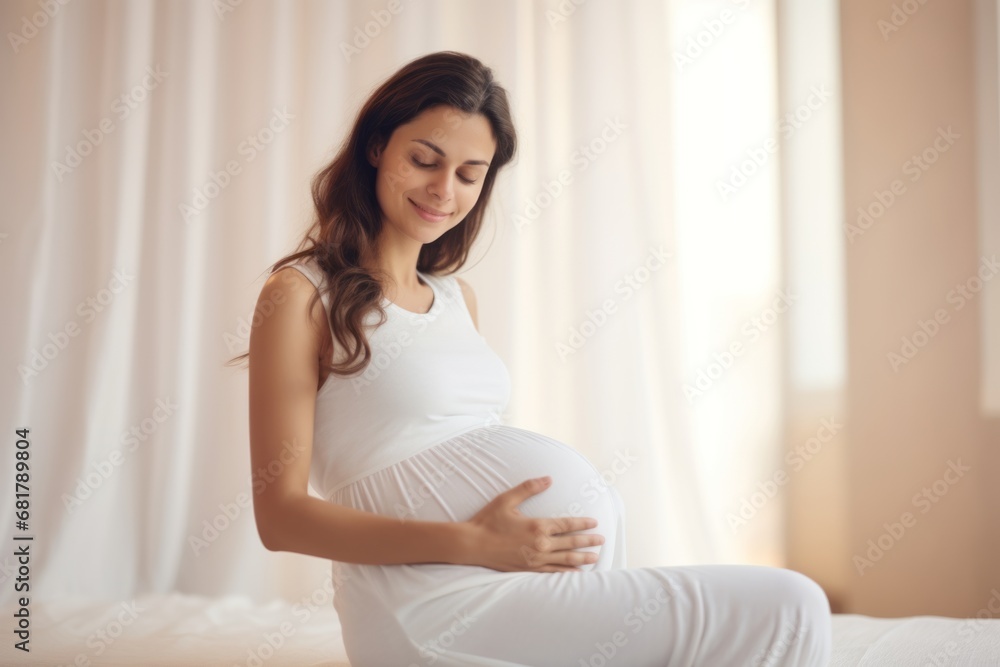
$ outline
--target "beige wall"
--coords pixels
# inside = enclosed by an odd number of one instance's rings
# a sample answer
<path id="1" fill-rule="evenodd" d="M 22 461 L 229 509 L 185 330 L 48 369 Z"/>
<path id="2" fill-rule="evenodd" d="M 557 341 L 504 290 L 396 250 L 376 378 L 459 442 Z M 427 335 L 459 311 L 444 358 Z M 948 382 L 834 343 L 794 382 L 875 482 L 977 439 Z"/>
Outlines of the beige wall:
<path id="1" fill-rule="evenodd" d="M 824 415 L 838 414 L 846 427 L 792 483 L 788 500 L 789 566 L 812 575 L 826 588 L 838 611 L 884 616 L 928 614 L 970 616 L 985 606 L 994 587 L 1000 590 L 998 456 L 1000 425 L 980 413 L 980 293 L 961 309 L 947 299 L 950 290 L 975 275 L 982 255 L 978 229 L 973 0 L 842 0 L 841 13 L 845 222 L 856 225 L 857 209 L 876 201 L 873 190 L 889 190 L 897 178 L 905 187 L 882 216 L 845 247 L 847 379 L 842 395 L 800 396 L 793 398 L 787 425 L 788 446 L 806 440 Z M 949 318 L 909 362 L 894 371 L 887 360 L 888 352 L 900 352 L 902 336 L 912 337 L 941 308 Z M 903 163 L 934 145 L 939 129 L 950 126 L 959 136 L 915 182 Z M 919 8 L 885 40 L 877 22 L 890 19 L 894 4 Z M 869 540 L 879 541 L 891 547 L 860 574 L 852 557 L 868 557 Z M 915 503 L 914 496 L 935 484 L 945 494 Z M 907 511 L 912 518 L 894 538 L 883 525 L 898 523 Z M 960 477 L 945 475 L 951 461 L 971 468 Z"/>

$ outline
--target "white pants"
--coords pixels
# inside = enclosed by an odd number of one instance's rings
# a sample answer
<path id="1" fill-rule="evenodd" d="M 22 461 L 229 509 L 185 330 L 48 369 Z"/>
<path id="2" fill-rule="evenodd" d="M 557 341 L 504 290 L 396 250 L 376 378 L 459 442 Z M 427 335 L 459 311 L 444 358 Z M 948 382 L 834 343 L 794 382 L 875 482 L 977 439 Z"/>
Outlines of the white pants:
<path id="1" fill-rule="evenodd" d="M 447 564 L 369 565 L 334 563 L 335 603 L 343 628 L 344 644 L 353 667 L 755 667 L 826 667 L 831 651 L 831 615 L 823 589 L 805 575 L 786 569 L 747 565 L 668 566 L 628 568 L 625 545 L 625 506 L 613 485 L 597 490 L 588 483 L 600 474 L 581 454 L 550 438 L 511 426 L 489 430 L 489 439 L 466 433 L 421 451 L 340 489 L 330 501 L 362 510 L 429 521 L 466 521 L 491 498 L 525 479 L 551 474 L 552 487 L 518 505 L 523 515 L 537 517 L 577 515 L 598 519 L 597 532 L 606 538 L 604 545 L 582 549 L 598 553 L 598 561 L 575 572 L 501 572 L 483 567 Z"/>
<path id="2" fill-rule="evenodd" d="M 459 667 L 480 666 L 503 667 L 777 667 L 826 667 L 831 653 L 831 617 L 827 598 L 818 584 L 802 574 L 786 569 L 747 565 L 665 566 L 582 572 L 540 573 L 498 573 L 485 568 L 439 564 L 380 566 L 341 564 L 366 585 L 352 588 L 367 592 L 365 601 L 350 600 L 351 585 L 338 592 L 338 611 L 346 604 L 365 613 L 341 613 L 346 648 L 353 667 Z M 444 595 L 406 607 L 383 608 L 371 594 L 385 585 L 399 584 L 401 575 L 412 583 L 452 589 Z M 492 583 L 464 584 L 480 577 L 492 577 Z"/>

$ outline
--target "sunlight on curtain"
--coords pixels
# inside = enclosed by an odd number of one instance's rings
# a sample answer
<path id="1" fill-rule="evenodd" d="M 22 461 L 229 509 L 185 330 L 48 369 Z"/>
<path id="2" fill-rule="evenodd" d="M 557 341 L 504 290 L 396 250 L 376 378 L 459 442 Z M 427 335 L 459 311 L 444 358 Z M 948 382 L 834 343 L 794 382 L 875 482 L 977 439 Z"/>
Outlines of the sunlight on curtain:
<path id="1" fill-rule="evenodd" d="M 741 525 L 731 520 L 745 494 L 773 468 L 775 446 L 781 429 L 780 416 L 782 328 L 781 256 L 778 199 L 778 161 L 769 142 L 776 139 L 777 89 L 773 2 L 712 2 L 673 0 L 672 41 L 678 54 L 672 80 L 674 127 L 675 220 L 682 299 L 678 320 L 683 327 L 683 379 L 692 423 L 690 448 L 695 454 L 697 479 L 709 524 L 710 550 L 705 556 L 714 560 L 780 563 L 781 544 L 775 510 Z"/>
<path id="2" fill-rule="evenodd" d="M 630 566 L 735 562 L 781 562 L 781 496 L 737 528 L 730 519 L 779 465 L 785 329 L 778 158 L 766 149 L 778 131 L 779 101 L 774 0 L 561 3 L 564 15 L 541 3 L 465 3 L 441 1 L 402 11 L 349 60 L 341 49 L 386 3 L 234 3 L 225 14 L 201 2 L 71 3 L 17 55 L 11 75 L 25 91 L 3 131 L 22 159 L 11 183 L 13 219 L 26 221 L 2 241 L 10 272 L 32 277 L 30 289 L 10 295 L 29 325 L 6 332 L 8 368 L 16 368 L 126 261 L 135 283 L 7 410 L 11 420 L 44 425 L 44 441 L 66 444 L 37 454 L 48 487 L 52 555 L 41 575 L 44 594 L 126 595 L 133 591 L 240 592 L 261 600 L 306 594 L 328 567 L 322 560 L 264 551 L 245 505 L 232 520 L 224 512 L 249 494 L 246 374 L 222 365 L 245 348 L 244 329 L 270 264 L 292 250 L 310 216 L 309 179 L 332 155 L 370 89 L 409 59 L 443 48 L 469 52 L 490 65 L 510 94 L 521 143 L 516 161 L 498 182 L 482 243 L 462 272 L 478 293 L 480 330 L 511 371 L 513 391 L 508 422 L 565 441 L 607 473 L 626 501 Z M 106 115 L 115 100 L 157 66 L 170 73 L 65 182 L 52 190 L 51 164 Z M 146 421 L 160 398 L 178 406 L 80 509 L 67 513 L 60 500 L 121 446 L 121 434 Z M 245 163 L 240 142 L 265 130 L 275 109 L 287 109 L 293 120 Z M 243 168 L 187 221 L 177 207 L 195 202 L 229 160 Z M 106 549 L 82 556 L 68 546 L 104 536 Z M 12 26 L 35 5 L 26 2 L 1 10 Z M 588 322 L 609 299 L 616 307 L 597 327 Z M 208 536 L 207 547 L 195 549 L 192 538 Z M 115 523 L 134 529 L 111 536 Z M 626 277 L 639 288 L 618 291 Z"/>
<path id="3" fill-rule="evenodd" d="M 787 318 L 785 436 L 779 447 L 779 468 L 789 479 L 781 493 L 785 503 L 787 566 L 811 574 L 831 590 L 844 577 L 848 555 L 843 553 L 847 532 L 848 487 L 845 470 L 844 399 L 846 372 L 845 248 L 842 161 L 839 8 L 836 0 L 814 0 L 805 4 L 794 0 L 778 1 L 780 91 L 782 127 L 781 171 L 785 285 L 797 299 Z"/>

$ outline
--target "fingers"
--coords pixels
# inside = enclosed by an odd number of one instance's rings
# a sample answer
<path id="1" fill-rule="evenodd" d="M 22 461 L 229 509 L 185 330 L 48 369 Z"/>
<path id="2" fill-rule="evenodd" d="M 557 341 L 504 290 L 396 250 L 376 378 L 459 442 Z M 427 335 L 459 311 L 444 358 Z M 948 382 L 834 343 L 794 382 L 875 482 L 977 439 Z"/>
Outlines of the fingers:
<path id="1" fill-rule="evenodd" d="M 515 486 L 501 494 L 506 504 L 514 506 L 518 505 L 531 496 L 540 493 L 550 486 L 551 482 L 551 476 L 533 478 L 525 481 Z"/>
<path id="2" fill-rule="evenodd" d="M 525 562 L 529 570 L 540 571 L 549 571 L 566 570 L 579 571 L 579 566 L 597 563 L 598 555 L 591 552 L 556 552 L 544 554 L 537 553 L 525 556 Z"/>
<path id="3" fill-rule="evenodd" d="M 557 551 L 587 548 L 604 544 L 605 539 L 602 535 L 594 534 L 578 534 L 580 535 L 561 536 L 552 538 L 552 551 Z"/>
<path id="4" fill-rule="evenodd" d="M 582 571 L 579 566 L 595 563 L 598 559 L 597 554 L 579 549 L 603 545 L 604 536 L 596 534 L 583 534 L 579 533 L 596 527 L 599 523 L 592 517 L 571 517 L 560 517 L 526 519 L 522 516 L 519 520 L 528 522 L 525 528 L 534 537 L 533 544 L 520 546 L 518 556 L 524 567 L 518 568 L 541 572 Z M 515 507 L 530 497 L 542 492 L 551 486 L 551 475 L 526 480 L 499 495 L 499 502 L 486 511 L 493 512 L 499 510 L 498 504 L 505 507 Z"/>
<path id="5" fill-rule="evenodd" d="M 557 517 L 548 520 L 555 526 L 555 530 L 550 531 L 550 535 L 560 535 L 593 528 L 599 525 L 595 518 L 588 517 Z"/>
<path id="6" fill-rule="evenodd" d="M 604 540 L 601 535 L 580 535 L 562 538 L 541 538 L 536 544 L 536 548 L 524 545 L 520 550 L 520 554 L 523 561 L 529 569 L 543 569 L 549 566 L 559 566 L 570 567 L 595 563 L 598 559 L 598 554 L 590 551 L 581 551 L 576 549 L 602 544 Z M 566 548 L 557 548 L 557 541 L 559 546 Z"/>

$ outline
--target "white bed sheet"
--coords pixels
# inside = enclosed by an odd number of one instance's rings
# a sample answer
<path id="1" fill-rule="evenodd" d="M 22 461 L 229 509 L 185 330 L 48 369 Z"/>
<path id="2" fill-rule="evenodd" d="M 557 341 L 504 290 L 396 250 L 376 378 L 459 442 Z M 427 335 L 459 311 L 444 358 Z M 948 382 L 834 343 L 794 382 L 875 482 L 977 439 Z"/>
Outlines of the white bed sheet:
<path id="1" fill-rule="evenodd" d="M 4 640 L 0 652 L 0 665 L 45 665 L 185 667 L 283 666 L 294 667 L 350 667 L 342 643 L 339 620 L 331 602 L 311 609 L 302 603 L 291 603 L 279 600 L 266 604 L 255 604 L 248 598 L 236 596 L 214 598 L 175 594 L 144 596 L 125 602 L 73 600 L 32 604 L 30 655 L 14 649 L 10 632 L 13 608 L 4 608 Z M 111 642 L 101 639 L 100 630 Z"/>
<path id="2" fill-rule="evenodd" d="M 339 621 L 331 603 L 310 610 L 301 603 L 277 601 L 261 605 L 239 596 L 213 598 L 176 594 L 141 597 L 132 602 L 69 600 L 33 604 L 29 655 L 12 648 L 12 636 L 7 629 L 0 653 L 0 665 L 86 666 L 219 667 L 278 665 L 290 667 L 349 667 L 342 641 Z M 833 655 L 828 667 L 1000 667 L 1000 620 L 959 619 L 931 616 L 883 619 L 853 614 L 833 615 Z M 2 610 L 6 628 L 11 628 L 13 606 Z M 99 630 L 109 641 L 100 639 Z"/>
<path id="3" fill-rule="evenodd" d="M 986 618 L 957 619 L 937 616 L 920 616 L 900 618 L 878 618 L 853 614 L 834 614 L 833 619 L 833 654 L 828 667 L 1000 667 L 1000 619 Z"/>

